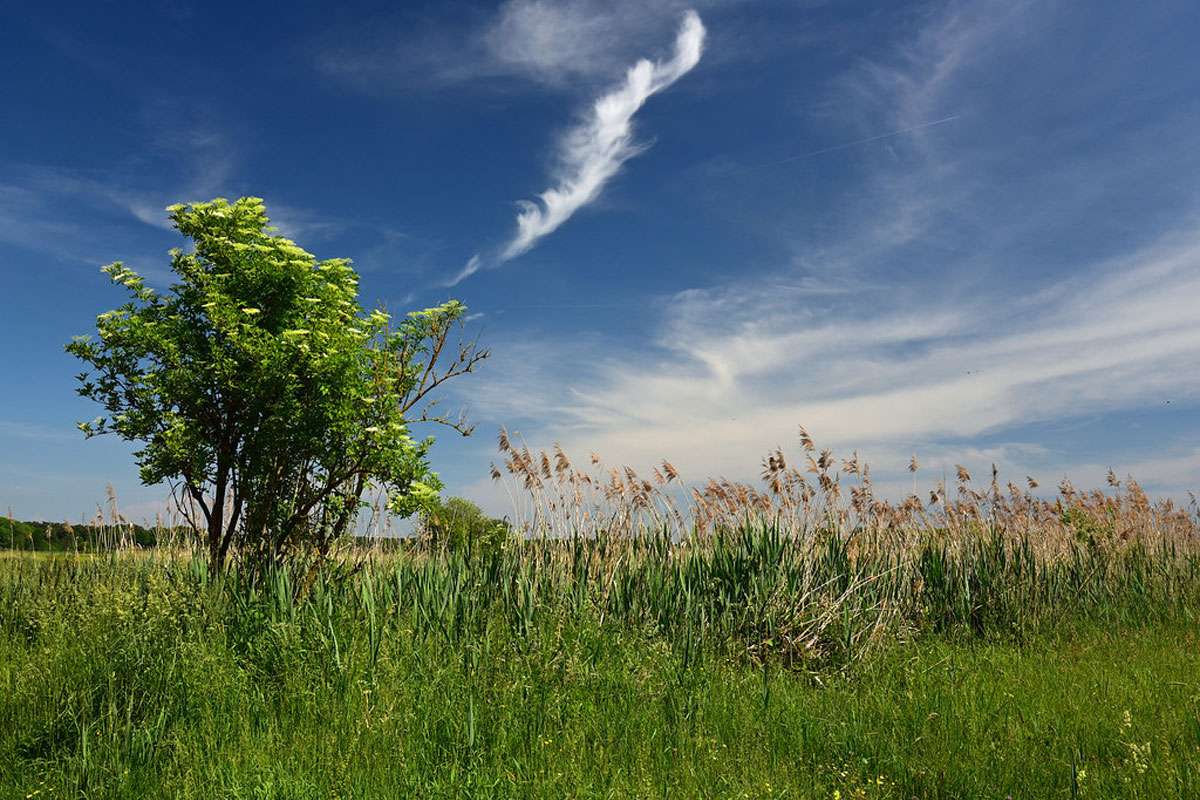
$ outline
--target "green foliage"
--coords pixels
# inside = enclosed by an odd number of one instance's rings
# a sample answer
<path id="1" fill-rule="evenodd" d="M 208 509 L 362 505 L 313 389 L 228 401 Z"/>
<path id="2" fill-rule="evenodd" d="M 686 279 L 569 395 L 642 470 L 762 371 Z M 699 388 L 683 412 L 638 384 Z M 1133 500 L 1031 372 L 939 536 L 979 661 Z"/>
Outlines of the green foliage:
<path id="1" fill-rule="evenodd" d="M 1077 540 L 1084 542 L 1093 542 L 1113 536 L 1114 527 L 1111 519 L 1099 519 L 1096 514 L 1080 506 L 1068 506 L 1061 512 L 1061 520 L 1064 526 L 1073 531 Z"/>
<path id="2" fill-rule="evenodd" d="M 322 553 L 352 526 L 365 491 L 374 484 L 387 490 L 393 512 L 407 516 L 434 502 L 441 484 L 427 462 L 432 439 L 413 439 L 410 422 L 441 421 L 469 433 L 461 422 L 426 414 L 426 396 L 447 380 L 471 370 L 487 353 L 468 343 L 448 352 L 446 338 L 466 308 L 456 301 L 411 314 L 395 324 L 383 310 L 365 311 L 358 303 L 358 278 L 347 259 L 319 260 L 289 240 L 272 233 L 262 200 L 255 198 L 171 206 L 171 221 L 194 247 L 171 252 L 171 268 L 179 280 L 164 294 L 145 286 L 143 279 L 118 261 L 103 270 L 132 296 L 127 304 L 97 317 L 98 339 L 78 337 L 66 348 L 90 367 L 79 376 L 79 393 L 100 403 L 107 415 L 79 425 L 87 436 L 109 433 L 140 444 L 136 457 L 143 483 L 169 482 L 200 509 L 212 566 L 220 568 L 231 545 L 257 564 L 272 563 L 311 546 Z"/>
<path id="3" fill-rule="evenodd" d="M 259 584 L 244 582 L 237 566 L 220 576 L 183 557 L 0 557 L 0 797 L 192 798 L 465 797 L 741 797 L 761 798 L 1192 797 L 1200 794 L 1197 613 L 1200 574 L 1168 553 L 1112 554 L 1110 561 L 1071 566 L 1006 567 L 992 551 L 945 553 L 938 587 L 910 589 L 925 605 L 944 597 L 945 624 L 880 630 L 883 645 L 853 660 L 787 670 L 781 661 L 743 658 L 749 621 L 780 613 L 772 598 L 800 572 L 790 544 L 760 528 L 734 532 L 712 549 L 672 553 L 663 542 L 640 548 L 609 541 L 517 542 L 485 559 L 415 550 L 376 560 L 353 574 L 280 568 Z M 1056 612 L 1004 605 L 1008 617 L 1030 612 L 1037 626 L 974 624 L 970 595 L 984 585 L 987 598 L 1048 596 L 1060 605 Z M 865 602 L 839 623 L 853 630 Z M 820 558 L 830 566 L 846 560 L 832 549 Z M 871 587 L 854 581 L 848 591 L 870 597 Z M 1015 626 L 1029 629 L 1019 640 L 1005 634 Z"/>
<path id="4" fill-rule="evenodd" d="M 512 529 L 506 521 L 489 517 L 475 504 L 469 500 L 458 497 L 452 497 L 442 502 L 438 502 L 422 512 L 420 533 L 429 544 L 435 548 L 469 554 L 489 554 L 503 548 L 514 536 Z"/>

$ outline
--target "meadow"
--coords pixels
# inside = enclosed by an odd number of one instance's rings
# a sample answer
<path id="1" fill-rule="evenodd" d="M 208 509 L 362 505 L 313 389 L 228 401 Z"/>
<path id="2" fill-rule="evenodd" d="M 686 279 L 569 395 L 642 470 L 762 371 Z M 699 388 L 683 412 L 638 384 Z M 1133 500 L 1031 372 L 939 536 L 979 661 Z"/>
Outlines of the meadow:
<path id="1" fill-rule="evenodd" d="M 682 484 L 675 466 L 665 462 L 643 478 L 631 469 L 606 469 L 597 456 L 578 467 L 563 452 L 535 453 L 503 436 L 495 477 L 513 490 L 511 536 L 422 537 L 398 547 L 349 543 L 330 560 L 276 568 L 264 576 L 232 567 L 218 576 L 188 548 L 95 548 L 61 555 L 0 555 L 0 797 L 785 797 L 796 798 L 1200 797 L 1200 540 L 1196 510 L 1149 498 L 1136 483 L 1111 477 L 1105 490 L 1040 492 L 1036 482 L 975 481 L 961 468 L 954 484 L 891 502 L 875 496 L 867 466 L 817 450 L 804 433 L 797 466 L 777 450 L 764 459 L 761 484 Z"/>

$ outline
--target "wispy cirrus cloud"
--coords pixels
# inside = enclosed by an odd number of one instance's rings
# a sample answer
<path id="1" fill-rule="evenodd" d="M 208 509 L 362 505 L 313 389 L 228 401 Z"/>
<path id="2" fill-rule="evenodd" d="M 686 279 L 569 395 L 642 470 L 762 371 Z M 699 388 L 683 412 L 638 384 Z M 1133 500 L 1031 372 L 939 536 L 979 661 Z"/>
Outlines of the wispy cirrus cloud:
<path id="1" fill-rule="evenodd" d="M 502 87 L 508 92 L 521 83 L 556 90 L 611 80 L 640 52 L 662 38 L 686 8 L 684 0 L 664 0 L 654 3 L 620 0 L 507 0 L 494 13 L 459 13 L 450 18 L 431 18 L 418 13 L 398 19 L 374 19 L 366 26 L 331 31 L 316 47 L 316 67 L 321 73 L 371 93 L 404 92 L 472 83 Z"/>
<path id="2" fill-rule="evenodd" d="M 476 273 L 483 267 L 484 263 L 481 255 L 477 253 L 470 257 L 462 269 L 447 281 L 443 286 L 450 287 L 455 286 Z"/>
<path id="3" fill-rule="evenodd" d="M 509 260 L 528 251 L 542 238 L 557 229 L 581 207 L 593 201 L 626 161 L 643 151 L 644 147 L 633 140 L 633 117 L 651 96 L 669 87 L 699 63 L 703 48 L 705 29 L 698 14 L 689 10 L 684 17 L 676 38 L 673 56 L 665 61 L 640 60 L 628 70 L 624 84 L 594 101 L 590 114 L 582 124 L 570 130 L 560 144 L 559 184 L 539 194 L 539 202 L 523 201 L 517 219 L 518 233 L 504 248 L 500 256 L 501 261 Z"/>
<path id="4" fill-rule="evenodd" d="M 204 110 L 188 109 L 175 99 L 159 96 L 148 99 L 136 115 L 141 127 L 138 151 L 103 169 L 82 169 L 34 163 L 0 163 L 0 241 L 51 254 L 65 261 L 101 263 L 121 253 L 151 277 L 165 278 L 164 270 L 151 264 L 162 261 L 161 255 L 132 257 L 127 242 L 145 242 L 143 225 L 163 231 L 174 231 L 165 207 L 173 203 L 211 200 L 215 197 L 235 195 L 241 149 L 224 125 Z M 269 202 L 272 223 L 283 235 L 300 240 L 325 240 L 338 236 L 353 224 L 348 221 L 292 204 Z M 107 223 L 86 225 L 79 221 L 98 217 Z M 114 245 L 114 236 L 124 241 Z"/>
<path id="5" fill-rule="evenodd" d="M 204 112 L 183 108 L 175 99 L 158 97 L 147 100 L 136 116 L 140 127 L 137 150 L 103 168 L 83 169 L 36 163 L 0 162 L 0 241 L 30 250 L 48 253 L 62 260 L 99 264 L 111 259 L 115 252 L 129 255 L 131 245 L 144 252 L 143 225 L 169 232 L 172 228 L 165 206 L 181 200 L 202 200 L 228 191 L 237 163 L 237 147 L 225 131 Z"/>
<path id="6" fill-rule="evenodd" d="M 542 0 L 511 0 L 502 6 L 497 16 L 480 36 L 496 66 L 550 86 L 564 86 L 581 79 L 606 78 L 618 70 L 636 47 L 648 46 L 650 36 L 661 34 L 670 19 L 682 10 L 677 2 L 650 4 L 620 0 L 599 3 L 594 0 L 567 0 L 561 3 Z"/>
<path id="7" fill-rule="evenodd" d="M 536 201 L 520 201 L 516 232 L 492 260 L 493 265 L 506 262 L 531 250 L 541 239 L 555 231 L 583 207 L 594 201 L 626 162 L 645 150 L 647 146 L 634 140 L 634 116 L 652 96 L 666 89 L 692 70 L 699 63 L 703 50 L 706 30 L 698 14 L 690 9 L 684 15 L 677 33 L 671 58 L 659 61 L 641 59 L 628 69 L 623 83 L 594 100 L 589 112 L 579 124 L 567 131 L 558 144 L 556 175 L 557 183 L 540 194 Z M 445 285 L 454 286 L 489 265 L 486 258 L 477 252 Z"/>
<path id="8" fill-rule="evenodd" d="M 1195 233 L 1200 197 L 1172 176 L 1194 161 L 1187 108 L 1162 107 L 1152 119 L 1094 139 L 1097 113 L 1129 93 L 1128 76 L 1056 58 L 1052 46 L 1040 51 L 1047 63 L 1029 63 L 1029 31 L 1053 31 L 1041 7 L 951 4 L 874 63 L 857 63 L 828 90 L 852 101 L 840 121 L 857 147 L 812 147 L 824 159 L 846 159 L 846 192 L 821 209 L 776 207 L 769 216 L 796 255 L 790 263 L 681 291 L 653 303 L 660 311 L 651 339 L 632 346 L 617 340 L 565 346 L 528 336 L 509 365 L 499 344 L 496 371 L 512 376 L 475 395 L 480 414 L 520 427 L 534 446 L 560 442 L 571 453 L 597 451 L 609 461 L 643 467 L 668 456 L 693 479 L 716 475 L 753 480 L 766 449 L 795 442 L 795 425 L 806 424 L 823 446 L 864 451 L 881 486 L 910 487 L 903 468 L 914 450 L 935 470 L 959 461 L 980 469 L 995 460 L 1011 478 L 1031 473 L 1050 483 L 1065 474 L 1098 484 L 1108 466 L 1146 478 L 1159 491 L 1177 494 L 1200 485 L 1199 443 L 1193 432 L 1200 382 L 1190 365 L 1200 358 L 1200 328 L 1192 308 L 1200 292 L 1200 238 Z M 1149 419 L 1146 430 L 1095 443 L 1095 432 L 1072 437 L 1069 428 L 1126 415 Z M 1075 86 L 1081 69 L 1094 79 L 1086 96 L 1046 93 L 1045 80 Z M 813 223 L 814 214 L 832 217 L 825 231 Z M 719 185 L 730 205 L 731 180 Z M 1007 75 L 990 85 L 979 76 Z M 955 116 L 955 125 L 926 123 Z"/>
<path id="9" fill-rule="evenodd" d="M 497 371 L 514 382 L 495 381 L 472 394 L 482 414 L 518 425 L 539 447 L 558 440 L 570 453 L 597 451 L 608 458 L 642 468 L 666 456 L 695 476 L 753 477 L 758 457 L 769 448 L 795 442 L 796 424 L 805 424 L 824 447 L 863 449 L 883 477 L 900 472 L 914 449 L 932 466 L 982 458 L 1000 461 L 1011 471 L 1052 463 L 1047 453 L 1016 441 L 983 447 L 978 438 L 1042 422 L 1135 408 L 1178 406 L 1200 401 L 1200 378 L 1188 366 L 1200 358 L 1200 326 L 1191 307 L 1200 293 L 1200 237 L 1168 238 L 1089 269 L 1091 284 L 1083 297 L 1070 280 L 1019 295 L 999 306 L 987 300 L 893 292 L 888 306 L 861 307 L 858 296 L 816 305 L 799 288 L 772 284 L 753 291 L 737 284 L 680 292 L 667 301 L 657 334 L 635 352 L 612 351 L 597 363 L 598 342 L 568 348 L 546 344 L 498 347 Z M 564 382 L 573 365 L 590 358 L 589 375 Z M 1132 462 L 1144 467 L 1149 458 L 1141 453 Z M 1195 472 L 1178 480 L 1200 480 Z"/>

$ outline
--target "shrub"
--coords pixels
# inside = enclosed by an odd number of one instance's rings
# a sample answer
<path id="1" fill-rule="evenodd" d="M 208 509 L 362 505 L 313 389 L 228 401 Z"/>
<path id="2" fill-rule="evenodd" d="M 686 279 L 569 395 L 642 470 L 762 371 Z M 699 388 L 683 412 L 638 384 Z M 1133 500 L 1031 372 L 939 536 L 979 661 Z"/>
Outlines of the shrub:
<path id="1" fill-rule="evenodd" d="M 490 554 L 502 549 L 512 536 L 512 529 L 506 521 L 487 516 L 475 503 L 460 497 L 452 497 L 443 502 L 439 502 L 423 512 L 421 519 L 421 535 L 431 547 L 469 554 Z"/>

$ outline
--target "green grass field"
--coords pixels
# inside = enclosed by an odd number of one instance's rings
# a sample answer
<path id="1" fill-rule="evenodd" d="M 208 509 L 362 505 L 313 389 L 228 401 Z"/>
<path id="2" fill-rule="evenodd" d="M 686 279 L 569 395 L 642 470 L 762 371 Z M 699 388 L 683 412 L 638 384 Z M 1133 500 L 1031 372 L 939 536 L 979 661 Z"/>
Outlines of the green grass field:
<path id="1" fill-rule="evenodd" d="M 685 552 L 585 544 L 531 544 L 473 559 L 439 554 L 390 554 L 354 574 L 275 574 L 257 589 L 232 576 L 211 580 L 201 562 L 155 554 L 0 558 L 0 797 L 231 797 L 244 798 L 413 797 L 790 797 L 794 798 L 1031 797 L 1200 797 L 1200 631 L 1196 561 L 1136 551 L 1065 567 L 959 554 L 939 567 L 918 558 L 913 572 L 839 589 L 818 576 L 846 564 L 750 531 L 733 541 Z M 790 612 L 808 620 L 832 602 L 823 627 L 805 629 L 804 652 L 780 644 L 796 627 L 777 588 L 794 584 L 803 568 L 817 575 L 807 604 Z M 949 564 L 965 578 L 940 584 L 930 578 Z M 1035 602 L 1052 590 L 1077 601 Z M 998 609 L 981 616 L 971 593 Z"/>

